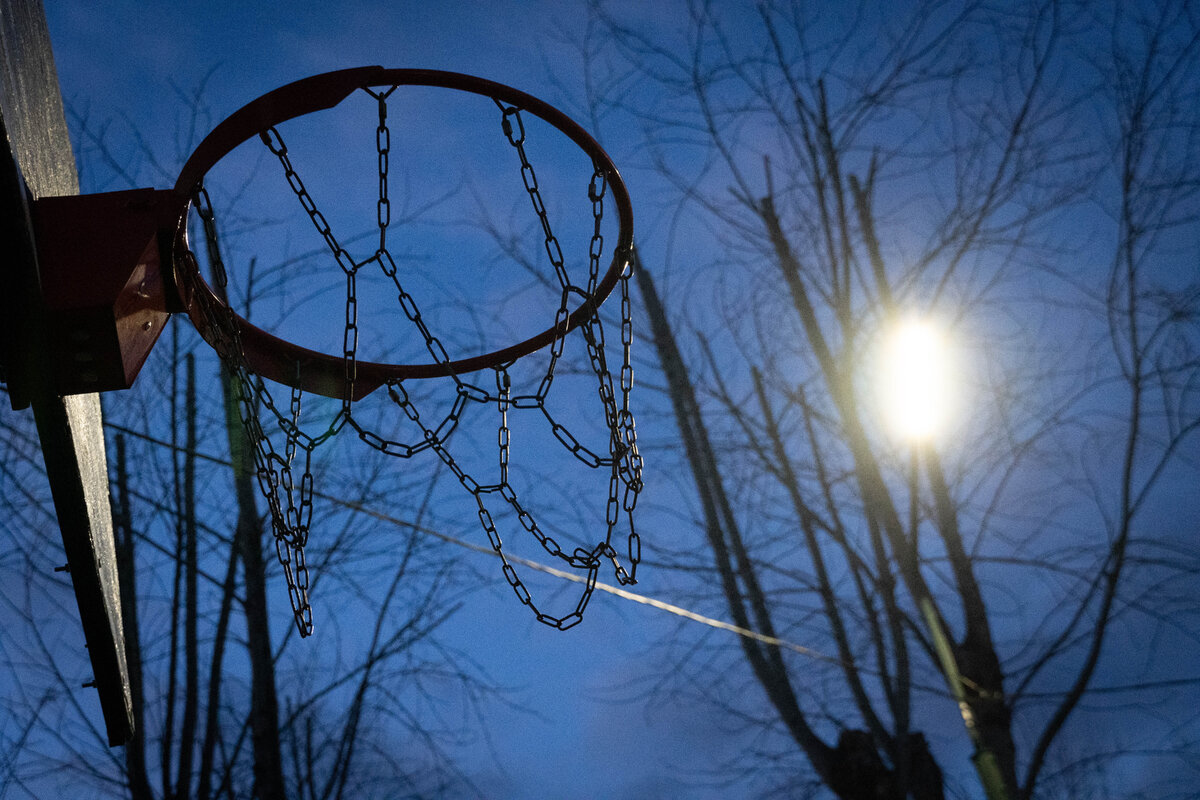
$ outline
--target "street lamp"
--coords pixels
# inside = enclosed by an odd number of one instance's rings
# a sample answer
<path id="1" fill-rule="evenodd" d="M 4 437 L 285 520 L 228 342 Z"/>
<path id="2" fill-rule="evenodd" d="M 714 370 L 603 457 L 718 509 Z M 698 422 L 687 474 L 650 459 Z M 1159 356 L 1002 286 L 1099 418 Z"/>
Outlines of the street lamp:
<path id="1" fill-rule="evenodd" d="M 881 394 L 884 414 L 894 434 L 909 446 L 909 526 L 914 548 L 919 522 L 918 494 L 920 487 L 919 466 L 922 452 L 936 435 L 945 429 L 952 414 L 955 369 L 945 334 L 929 320 L 910 318 L 896 325 L 883 340 Z M 988 800 L 1008 800 L 1008 795 L 996 757 L 981 739 L 966 694 L 949 634 L 923 581 L 914 581 L 915 600 L 932 641 L 939 666 L 962 715 L 968 734 L 976 748 L 973 760 Z"/>
<path id="2" fill-rule="evenodd" d="M 884 343 L 882 396 L 885 406 L 885 414 L 892 429 L 900 438 L 915 445 L 928 441 L 944 428 L 950 415 L 951 379 L 952 366 L 946 338 L 938 326 L 927 320 L 910 318 L 889 331 Z"/>

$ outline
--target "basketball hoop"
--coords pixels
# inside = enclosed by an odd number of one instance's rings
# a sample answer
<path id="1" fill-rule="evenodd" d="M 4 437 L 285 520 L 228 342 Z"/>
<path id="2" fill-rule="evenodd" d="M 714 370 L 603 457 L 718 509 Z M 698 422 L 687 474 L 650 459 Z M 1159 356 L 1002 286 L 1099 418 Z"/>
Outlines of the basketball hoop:
<path id="1" fill-rule="evenodd" d="M 631 518 L 641 486 L 641 463 L 629 398 L 632 387 L 629 266 L 632 243 L 632 213 L 628 193 L 614 165 L 594 139 L 558 110 L 522 92 L 486 80 L 453 73 L 368 67 L 319 75 L 282 87 L 247 105 L 218 126 L 187 161 L 175 186 L 176 197 L 190 197 L 203 223 L 216 290 L 204 280 L 185 236 L 176 236 L 173 281 L 196 328 L 220 356 L 235 379 L 242 422 L 252 443 L 261 492 L 270 507 L 278 556 L 286 576 L 296 622 L 302 636 L 313 630 L 305 555 L 312 513 L 312 453 L 348 425 L 364 442 L 384 454 L 406 459 L 430 449 L 476 501 L 480 523 L 502 563 L 506 581 L 540 621 L 564 630 L 579 622 L 593 590 L 602 558 L 610 561 L 621 584 L 633 583 L 641 546 Z M 490 97 L 497 107 L 500 129 L 518 156 L 521 177 L 545 237 L 545 245 L 562 293 L 552 324 L 537 335 L 478 356 L 453 360 L 405 287 L 385 242 L 389 222 L 388 167 L 391 147 L 387 112 L 390 95 L 400 86 L 436 87 Z M 217 220 L 203 186 L 204 175 L 233 148 L 258 136 L 283 168 L 289 186 L 347 279 L 344 351 L 339 355 L 322 354 L 285 341 L 257 328 L 233 312 L 225 298 L 227 279 L 217 243 Z M 278 125 L 296 117 L 336 106 L 354 92 L 367 92 L 378 105 L 377 147 L 380 191 L 377 206 L 379 246 L 373 256 L 355 263 L 338 240 L 292 164 Z M 557 438 L 586 467 L 611 472 L 603 538 L 594 547 L 566 552 L 544 532 L 508 482 L 509 413 L 533 409 L 543 413 Z M 587 190 L 595 221 L 585 281 L 570 275 L 539 191 L 537 177 L 526 150 L 523 114 L 533 114 L 558 129 L 590 157 L 594 170 Z M 393 282 L 401 309 L 423 341 L 431 360 L 423 364 L 384 364 L 357 359 L 356 275 L 364 268 L 378 269 Z M 582 595 L 571 613 L 556 617 L 541 611 L 505 554 L 489 502 L 497 497 L 512 509 L 524 530 L 536 538 L 547 554 L 586 574 Z M 583 336 L 598 385 L 609 436 L 606 454 L 586 447 L 544 408 L 566 337 L 575 330 Z M 498 412 L 499 480 L 481 484 L 457 463 L 448 442 L 467 403 L 494 405 Z M 390 441 L 354 417 L 355 403 L 383 385 L 398 411 L 418 426 L 422 436 L 414 442 Z M 434 377 L 451 378 L 457 395 L 448 415 L 436 426 L 424 419 L 403 382 Z M 599 306 L 619 284 L 622 298 L 622 360 L 617 388 L 608 366 Z M 513 397 L 507 368 L 515 361 L 548 346 L 550 352 L 540 385 L 534 393 Z M 303 431 L 300 421 L 302 396 L 306 391 L 342 400 L 342 410 L 328 427 L 314 435 Z M 600 272 L 604 243 L 600 228 L 606 197 L 616 205 L 620 227 L 610 264 Z M 626 569 L 611 543 L 622 515 L 628 520 Z M 495 372 L 494 391 L 468 381 L 466 376 L 486 370 Z M 264 379 L 291 387 L 287 405 L 277 403 Z M 270 441 L 272 426 L 285 437 L 282 453 Z M 298 456 L 304 461 L 298 482 L 292 467 Z M 177 230 L 186 231 L 186 209 L 181 214 Z"/>

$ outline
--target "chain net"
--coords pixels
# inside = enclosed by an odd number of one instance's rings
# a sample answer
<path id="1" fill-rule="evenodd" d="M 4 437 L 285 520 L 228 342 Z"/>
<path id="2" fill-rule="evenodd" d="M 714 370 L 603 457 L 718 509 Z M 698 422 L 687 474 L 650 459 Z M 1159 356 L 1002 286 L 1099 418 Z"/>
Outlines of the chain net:
<path id="1" fill-rule="evenodd" d="M 258 486 L 268 506 L 277 556 L 285 577 L 295 622 L 302 637 L 313 631 L 309 568 L 304 555 L 313 515 L 313 453 L 349 426 L 361 441 L 385 455 L 406 460 L 431 450 L 475 502 L 479 522 L 500 562 L 504 579 L 541 622 L 564 631 L 581 621 L 602 565 L 609 562 L 620 585 L 635 584 L 641 542 L 634 526 L 634 511 L 642 484 L 642 465 L 630 400 L 633 385 L 630 268 L 627 263 L 618 283 L 620 302 L 620 364 L 615 380 L 598 307 L 576 330 L 570 330 L 571 302 L 591 304 L 600 281 L 604 238 L 601 229 L 607 185 L 606 171 L 596 164 L 587 189 L 594 220 L 585 275 L 572 275 L 552 227 L 526 147 L 526 132 L 521 109 L 492 98 L 500 112 L 500 128 L 519 161 L 521 178 L 540 227 L 560 295 L 544 370 L 534 392 L 515 394 L 507 363 L 471 375 L 492 374 L 486 388 L 453 371 L 447 349 L 426 322 L 388 247 L 391 212 L 389 189 L 390 131 L 388 125 L 388 99 L 397 87 L 384 90 L 364 89 L 378 105 L 376 148 L 378 157 L 377 248 L 368 258 L 356 262 L 341 243 L 295 169 L 282 135 L 274 126 L 260 133 L 261 141 L 278 162 L 290 188 L 345 277 L 344 376 L 340 410 L 327 425 L 312 433 L 302 425 L 303 391 L 266 382 L 246 362 L 236 317 L 227 303 L 213 302 L 205 292 L 193 292 L 208 330 L 206 337 L 230 373 L 239 416 L 251 445 Z M 371 430 L 355 416 L 354 393 L 359 340 L 357 282 L 361 270 L 379 270 L 391 283 L 400 308 L 433 360 L 445 368 L 456 393 L 446 416 L 433 420 L 424 415 L 403 380 L 390 380 L 382 387 L 391 403 L 420 433 L 414 441 L 397 441 Z M 509 482 L 509 460 L 513 437 L 508 418 L 517 412 L 540 414 L 561 447 L 588 468 L 608 475 L 603 534 L 593 546 L 567 550 L 546 533 Z M 561 617 L 543 612 L 506 554 L 494 515 L 497 504 L 506 504 L 521 529 L 534 537 L 548 556 L 585 575 L 576 607 Z M 608 442 L 601 448 L 588 447 L 546 407 L 567 336 L 582 336 L 603 410 Z M 462 467 L 451 450 L 452 435 L 470 406 L 492 407 L 496 417 L 499 480 L 484 484 Z M 217 297 L 227 298 L 228 277 L 219 246 L 217 218 L 207 192 L 201 183 L 192 200 L 203 229 L 207 260 Z M 191 261 L 183 276 L 198 275 L 198 259 L 190 249 L 183 256 Z M 626 530 L 623 555 L 613 546 L 621 529 Z"/>

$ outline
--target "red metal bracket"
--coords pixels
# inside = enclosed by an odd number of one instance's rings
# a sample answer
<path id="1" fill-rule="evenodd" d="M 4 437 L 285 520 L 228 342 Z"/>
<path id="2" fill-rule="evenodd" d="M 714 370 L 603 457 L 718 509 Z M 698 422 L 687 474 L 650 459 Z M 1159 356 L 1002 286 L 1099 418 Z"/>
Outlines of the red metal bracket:
<path id="1" fill-rule="evenodd" d="M 43 305 L 46 383 L 56 393 L 62 395 L 130 388 L 172 312 L 178 309 L 173 289 L 165 287 L 162 268 L 169 258 L 180 204 L 170 190 L 137 189 L 125 191 L 75 196 L 41 198 L 34 201 L 32 211 Z"/>

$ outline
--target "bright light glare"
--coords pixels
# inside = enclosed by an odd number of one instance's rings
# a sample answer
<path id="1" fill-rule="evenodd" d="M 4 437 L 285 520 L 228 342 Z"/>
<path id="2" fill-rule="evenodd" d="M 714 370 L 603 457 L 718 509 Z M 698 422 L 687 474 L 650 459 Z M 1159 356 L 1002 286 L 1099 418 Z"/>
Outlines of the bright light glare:
<path id="1" fill-rule="evenodd" d="M 903 323 L 892 332 L 886 341 L 883 356 L 883 400 L 885 411 L 894 430 L 901 436 L 911 441 L 927 440 L 943 427 L 949 412 L 950 388 L 949 384 L 950 360 L 945 340 L 940 331 L 931 323 L 913 320 Z"/>

